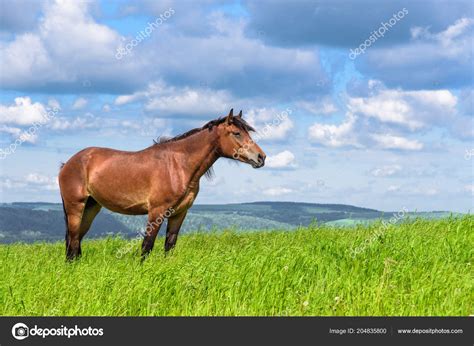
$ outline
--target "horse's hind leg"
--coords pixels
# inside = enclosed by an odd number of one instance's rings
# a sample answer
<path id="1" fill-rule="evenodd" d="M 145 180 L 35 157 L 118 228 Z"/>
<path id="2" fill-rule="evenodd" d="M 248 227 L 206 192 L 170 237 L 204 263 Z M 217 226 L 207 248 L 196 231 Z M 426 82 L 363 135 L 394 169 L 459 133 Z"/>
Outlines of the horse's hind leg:
<path id="1" fill-rule="evenodd" d="M 93 198 L 89 196 L 82 200 L 75 202 L 69 202 L 65 201 L 65 208 L 67 215 L 67 220 L 66 249 L 66 257 L 68 260 L 72 260 L 80 256 L 82 252 L 81 249 L 81 241 L 82 239 L 89 229 L 96 215 L 100 211 L 101 207 Z"/>
<path id="2" fill-rule="evenodd" d="M 79 256 L 81 252 L 80 247 L 80 233 L 82 214 L 84 210 L 85 204 L 85 198 L 84 200 L 75 202 L 66 201 L 68 200 L 63 201 L 64 205 L 64 209 L 66 214 L 66 222 L 67 226 L 66 233 L 66 260 L 72 260 Z"/>
<path id="3" fill-rule="evenodd" d="M 87 199 L 82 216 L 81 221 L 81 225 L 79 230 L 80 242 L 82 239 L 89 230 L 91 226 L 93 221 L 98 213 L 99 213 L 101 209 L 101 205 L 94 199 L 90 195 Z M 81 249 L 79 243 L 79 254 L 81 254 Z"/>

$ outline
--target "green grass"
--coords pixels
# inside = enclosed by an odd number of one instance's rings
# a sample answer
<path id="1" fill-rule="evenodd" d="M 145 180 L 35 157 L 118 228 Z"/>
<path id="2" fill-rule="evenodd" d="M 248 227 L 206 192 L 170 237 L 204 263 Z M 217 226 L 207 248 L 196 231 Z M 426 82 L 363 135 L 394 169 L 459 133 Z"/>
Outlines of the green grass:
<path id="1" fill-rule="evenodd" d="M 245 233 L 226 232 L 211 234 L 194 234 L 182 236 L 172 254 L 164 258 L 162 250 L 163 237 L 158 239 L 154 253 L 141 266 L 137 252 L 139 242 L 134 243 L 132 252 L 119 259 L 115 256 L 119 250 L 130 245 L 131 241 L 113 238 L 83 242 L 83 259 L 72 264 L 65 263 L 63 243 L 12 244 L 0 246 L 0 315 L 201 315 L 298 315 L 389 315 L 398 316 L 429 315 L 468 315 L 473 313 L 473 280 L 474 216 L 466 216 L 461 218 L 449 218 L 436 221 L 417 220 L 384 229 L 380 223 L 352 228 L 311 227 L 285 232 L 273 231 Z M 360 253 L 354 257 L 351 250 L 357 248 Z"/>

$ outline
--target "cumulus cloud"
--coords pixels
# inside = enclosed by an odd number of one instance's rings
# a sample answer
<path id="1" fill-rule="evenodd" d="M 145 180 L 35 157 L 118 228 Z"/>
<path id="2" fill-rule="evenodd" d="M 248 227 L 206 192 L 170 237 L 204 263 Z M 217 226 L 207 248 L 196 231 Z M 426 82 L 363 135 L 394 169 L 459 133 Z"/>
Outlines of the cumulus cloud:
<path id="1" fill-rule="evenodd" d="M 6 133 L 10 135 L 10 137 L 14 140 L 19 139 L 23 142 L 29 143 L 32 144 L 36 143 L 36 142 L 38 138 L 38 134 L 36 133 L 31 133 L 20 128 L 1 125 L 0 128 L 0 132 Z"/>
<path id="2" fill-rule="evenodd" d="M 88 101 L 84 98 L 80 97 L 75 100 L 72 106 L 72 109 L 76 110 L 84 108 L 87 105 Z"/>
<path id="3" fill-rule="evenodd" d="M 412 140 L 399 136 L 392 135 L 388 134 L 373 134 L 371 137 L 373 138 L 380 148 L 385 149 L 405 150 L 414 151 L 423 149 L 423 144 L 417 140 Z"/>
<path id="4" fill-rule="evenodd" d="M 448 90 L 428 90 L 406 91 L 398 89 L 385 89 L 374 92 L 367 97 L 349 97 L 347 107 L 352 113 L 374 118 L 384 123 L 390 123 L 400 125 L 406 127 L 411 130 L 416 130 L 425 127 L 434 125 L 445 124 L 446 120 L 453 117 L 456 113 L 457 98 Z"/>
<path id="5" fill-rule="evenodd" d="M 152 74 L 164 80 L 166 84 L 180 87 L 187 86 L 194 89 L 207 88 L 214 90 L 226 90 L 238 98 L 259 97 L 283 98 L 287 100 L 327 93 L 331 84 L 320 86 L 316 81 L 329 79 L 321 66 L 318 50 L 303 48 L 282 48 L 264 44 L 258 39 L 246 37 L 244 30 L 248 22 L 244 19 L 227 16 L 215 9 L 198 21 L 211 28 L 205 35 L 199 35 L 180 32 L 180 28 L 162 28 L 159 36 L 153 36 L 140 52 L 143 61 L 153 61 L 153 65 L 146 68 L 146 74 Z"/>
<path id="6" fill-rule="evenodd" d="M 5 1 L 1 3 L 0 20 L 0 30 L 10 32 L 21 32 L 32 29 L 35 27 L 37 21 L 44 3 L 43 1 L 29 0 L 17 0 L 15 1 Z M 24 8 L 28 8 L 27 12 Z"/>
<path id="7" fill-rule="evenodd" d="M 251 21 L 248 30 L 255 36 L 263 32 L 262 39 L 274 45 L 285 46 L 303 46 L 320 44 L 341 47 L 353 48 L 357 46 L 384 22 L 388 21 L 391 17 L 405 7 L 410 12 L 378 43 L 386 45 L 401 43 L 410 39 L 410 28 L 417 25 L 430 26 L 435 30 L 440 30 L 451 22 L 468 13 L 472 13 L 472 8 L 468 0 L 452 2 L 438 1 L 427 6 L 425 1 L 394 0 L 381 6 L 378 0 L 362 0 L 357 2 L 357 6 L 345 1 L 331 1 L 317 2 L 310 0 L 300 0 L 296 2 L 247 1 L 247 7 Z"/>
<path id="8" fill-rule="evenodd" d="M 362 147 L 357 138 L 355 127 L 357 117 L 349 113 L 344 121 L 339 125 L 314 123 L 309 129 L 309 138 L 312 142 L 320 144 L 324 146 L 333 147 L 342 147 L 347 146 Z"/>
<path id="9" fill-rule="evenodd" d="M 89 13 L 90 2 L 84 1 L 57 0 L 46 3 L 43 16 L 36 30 L 16 35 L 15 40 L 0 42 L 0 65 L 10 67 L 3 71 L 0 78 L 3 87 L 22 90 L 53 88 L 63 91 L 83 88 L 80 78 L 90 80 L 92 86 L 98 88 L 107 86 L 108 90 L 112 90 L 129 75 L 130 66 L 126 64 L 119 64 L 114 57 L 115 50 L 122 41 L 118 33 L 104 25 L 97 23 Z M 133 85 L 132 80 L 128 83 Z"/>
<path id="10" fill-rule="evenodd" d="M 267 157 L 265 165 L 266 167 L 271 168 L 279 169 L 284 168 L 292 168 L 296 167 L 295 158 L 294 154 L 290 151 L 288 149 L 277 154 L 273 155 Z"/>
<path id="11" fill-rule="evenodd" d="M 444 29 L 433 33 L 432 25 L 422 26 L 413 26 L 410 33 L 411 39 L 403 44 L 382 49 L 374 49 L 368 50 L 363 58 L 357 60 L 357 66 L 363 73 L 367 73 L 381 80 L 390 87 L 400 86 L 409 89 L 437 89 L 445 87 L 460 87 L 472 85 L 472 61 L 474 57 L 474 52 L 472 48 L 472 42 L 474 35 L 474 19 L 465 17 L 467 11 L 447 25 Z M 472 6 L 470 12 L 472 16 Z"/>
<path id="12" fill-rule="evenodd" d="M 392 176 L 401 171 L 402 167 L 399 165 L 383 165 L 385 166 L 374 168 L 371 172 L 371 174 L 376 177 L 385 177 Z"/>
<path id="13" fill-rule="evenodd" d="M 105 117 L 99 117 L 87 111 L 85 114 L 74 117 L 59 117 L 52 120 L 47 126 L 50 129 L 54 131 L 80 131 L 84 130 L 91 131 L 98 131 L 102 134 L 114 134 L 118 133 L 123 134 L 128 134 L 132 133 L 136 135 L 151 137 L 157 137 L 158 135 L 162 135 L 166 136 L 170 134 L 169 124 L 165 119 L 145 117 L 137 120 L 123 120 L 115 118 Z"/>
<path id="14" fill-rule="evenodd" d="M 322 79 L 329 80 L 320 64 L 318 50 L 303 48 L 281 48 L 263 44 L 260 40 L 247 37 L 244 32 L 248 21 L 224 15 L 222 11 L 214 9 L 202 17 L 186 16 L 196 21 L 194 27 L 205 26 L 209 28 L 204 35 L 196 35 L 178 25 L 188 25 L 175 15 L 159 27 L 159 35 L 155 33 L 135 47 L 132 53 L 119 61 L 115 57 L 116 49 L 131 38 L 123 38 L 118 32 L 103 24 L 97 22 L 90 13 L 92 4 L 85 1 L 57 0 L 46 3 L 42 19 L 35 30 L 18 35 L 12 40 L 0 42 L 0 64 L 10 67 L 0 77 L 0 81 L 4 87 L 19 90 L 47 90 L 84 92 L 84 81 L 88 83 L 88 91 L 129 94 L 146 89 L 147 85 L 160 78 L 170 85 L 179 89 L 189 87 L 188 94 L 182 95 L 186 102 L 194 102 L 196 89 L 211 89 L 218 93 L 223 90 L 240 98 L 262 96 L 268 97 L 297 98 L 328 92 L 329 86 L 318 86 L 317 81 Z M 157 101 L 157 107 L 169 108 L 166 99 Z M 183 14 L 190 10 L 183 8 Z M 176 18 L 175 26 L 171 26 Z"/>
<path id="15" fill-rule="evenodd" d="M 134 102 L 141 101 L 146 105 L 144 107 L 146 111 L 157 113 L 161 116 L 178 115 L 190 115 L 212 117 L 222 113 L 231 108 L 232 96 L 225 90 L 215 91 L 204 88 L 196 88 L 184 87 L 180 88 L 166 85 L 163 81 L 149 84 L 146 90 L 127 95 L 120 95 L 115 100 L 115 104 L 119 106 Z"/>
<path id="16" fill-rule="evenodd" d="M 472 125 L 472 101 L 469 96 L 473 94 L 471 89 L 463 89 L 458 98 L 452 91 L 446 89 L 436 90 L 418 90 L 388 89 L 382 82 L 375 80 L 369 80 L 364 95 L 347 97 L 347 109 L 361 118 L 373 119 L 389 127 L 397 127 L 412 133 L 432 129 L 436 127 L 449 130 L 454 136 L 460 139 L 468 139 L 474 137 L 474 131 Z"/>
<path id="17" fill-rule="evenodd" d="M 89 128 L 99 128 L 104 125 L 101 120 L 96 117 L 91 113 L 87 113 L 83 115 L 75 117 L 68 118 L 64 117 L 55 118 L 48 124 L 48 128 L 57 131 L 76 130 L 80 130 Z M 103 119 L 104 124 L 108 120 Z"/>
<path id="18" fill-rule="evenodd" d="M 18 97 L 14 99 L 14 104 L 8 106 L 0 104 L 0 123 L 6 123 L 20 125 L 30 125 L 34 123 L 39 123 L 44 122 L 47 111 L 44 105 L 38 102 L 33 103 L 29 97 Z"/>
<path id="19" fill-rule="evenodd" d="M 263 108 L 250 109 L 245 115 L 246 120 L 257 130 L 256 134 L 252 136 L 256 141 L 262 140 L 265 141 L 281 141 L 287 139 L 291 130 L 293 129 L 294 125 L 291 119 L 291 109 L 281 110 L 273 108 Z"/>
<path id="20" fill-rule="evenodd" d="M 369 80 L 364 95 L 353 96 L 349 95 L 345 98 L 347 111 L 345 119 L 340 124 L 314 123 L 309 129 L 308 133 L 310 141 L 329 147 L 339 147 L 374 148 L 392 150 L 401 150 L 416 151 L 424 148 L 424 144 L 418 139 L 409 138 L 415 134 L 425 133 L 436 128 L 447 129 L 459 139 L 469 138 L 473 135 L 472 118 L 462 113 L 465 101 L 465 96 L 463 96 L 463 104 L 459 102 L 458 97 L 448 90 L 417 90 L 387 89 L 384 84 L 376 80 Z"/>
<path id="21" fill-rule="evenodd" d="M 49 123 L 54 117 L 56 111 L 60 109 L 59 103 L 55 99 L 50 99 L 47 105 L 38 102 L 34 102 L 28 97 L 16 97 L 12 105 L 6 105 L 0 104 L 0 131 L 9 135 L 14 140 L 21 139 L 21 142 L 24 142 L 32 144 L 36 143 L 38 136 L 38 128 Z"/>
<path id="22" fill-rule="evenodd" d="M 315 115 L 326 115 L 330 114 L 335 113 L 338 109 L 334 103 L 328 96 L 324 98 L 315 102 L 307 101 L 300 101 L 296 102 L 296 105 L 303 110 Z"/>
<path id="23" fill-rule="evenodd" d="M 31 190 L 55 191 L 60 189 L 57 180 L 57 176 L 50 176 L 40 173 L 32 172 L 25 176 L 17 177 L 3 177 L 0 181 L 0 187 L 7 189 L 16 189 L 27 188 Z"/>
<path id="24" fill-rule="evenodd" d="M 59 190 L 59 188 L 58 181 L 56 176 L 48 176 L 36 173 L 29 173 L 25 178 L 25 182 L 28 184 L 33 185 L 45 190 Z"/>

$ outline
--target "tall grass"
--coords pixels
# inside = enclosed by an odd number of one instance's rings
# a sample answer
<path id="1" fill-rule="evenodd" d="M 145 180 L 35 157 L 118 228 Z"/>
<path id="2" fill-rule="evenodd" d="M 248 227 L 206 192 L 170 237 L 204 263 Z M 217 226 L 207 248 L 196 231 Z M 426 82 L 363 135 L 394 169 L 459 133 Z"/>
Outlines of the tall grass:
<path id="1" fill-rule="evenodd" d="M 83 258 L 71 264 L 64 262 L 64 245 L 60 243 L 13 244 L 0 246 L 0 315 L 7 315 L 226 315 L 390 315 L 401 316 L 424 315 L 468 315 L 473 313 L 473 281 L 474 216 L 434 221 L 417 220 L 390 227 L 375 239 L 371 239 L 382 224 L 352 228 L 309 227 L 287 232 L 271 231 L 240 234 L 227 231 L 221 233 L 186 235 L 180 237 L 176 249 L 165 258 L 162 254 L 162 238 L 158 240 L 152 255 L 141 265 L 136 249 L 118 260 L 116 253 L 126 247 L 130 241 L 114 238 L 83 242 Z M 351 250 L 363 245 L 364 249 L 355 257 Z"/>

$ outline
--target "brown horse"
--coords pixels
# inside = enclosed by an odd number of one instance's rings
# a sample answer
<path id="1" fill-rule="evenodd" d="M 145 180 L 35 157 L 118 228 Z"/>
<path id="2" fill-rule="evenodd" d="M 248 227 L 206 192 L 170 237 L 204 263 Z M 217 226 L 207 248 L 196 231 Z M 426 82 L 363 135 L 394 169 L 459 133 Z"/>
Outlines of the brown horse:
<path id="1" fill-rule="evenodd" d="M 81 255 L 81 242 L 102 206 L 114 212 L 131 215 L 141 215 L 148 214 L 147 228 L 142 245 L 142 259 L 151 251 L 164 218 L 168 219 L 165 243 L 165 253 L 175 245 L 179 231 L 188 210 L 192 205 L 199 191 L 200 178 L 207 172 L 218 158 L 223 157 L 248 163 L 255 168 L 263 167 L 266 156 L 263 151 L 251 138 L 249 132 L 254 130 L 242 117 L 242 110 L 238 116 L 233 116 L 233 109 L 228 116 L 211 121 L 200 128 L 194 129 L 176 137 L 155 144 L 141 151 L 131 152 L 95 147 L 86 148 L 73 156 L 62 167 L 58 176 L 66 223 L 66 259 L 71 260 Z"/>

